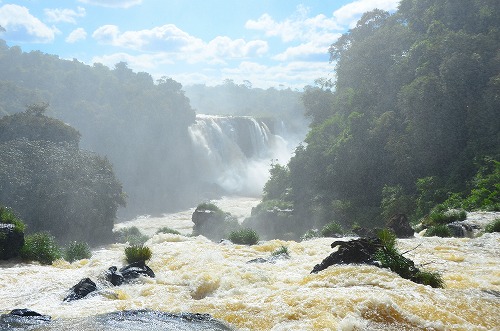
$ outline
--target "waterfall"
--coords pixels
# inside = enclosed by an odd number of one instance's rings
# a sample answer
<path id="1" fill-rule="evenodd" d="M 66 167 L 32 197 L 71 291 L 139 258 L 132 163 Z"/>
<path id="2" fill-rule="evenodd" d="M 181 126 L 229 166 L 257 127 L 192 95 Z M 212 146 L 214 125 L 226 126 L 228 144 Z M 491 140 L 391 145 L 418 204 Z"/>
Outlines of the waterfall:
<path id="1" fill-rule="evenodd" d="M 260 196 L 263 186 L 268 179 L 271 160 L 277 160 L 281 163 L 286 162 L 291 154 L 286 141 L 283 137 L 272 132 L 264 122 L 248 116 L 229 116 L 197 115 L 196 122 L 190 127 L 189 131 L 203 178 L 208 183 L 212 183 L 223 189 L 225 193 L 255 196 Z M 280 133 L 285 131 L 281 128 Z"/>

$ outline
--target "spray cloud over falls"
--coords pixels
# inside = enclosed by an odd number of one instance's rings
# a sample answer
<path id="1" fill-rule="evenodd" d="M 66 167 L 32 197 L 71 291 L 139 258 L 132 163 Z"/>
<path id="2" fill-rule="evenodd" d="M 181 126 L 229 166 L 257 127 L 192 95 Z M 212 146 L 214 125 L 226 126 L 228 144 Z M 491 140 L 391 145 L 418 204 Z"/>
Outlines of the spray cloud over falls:
<path id="1" fill-rule="evenodd" d="M 203 177 L 222 188 L 226 193 L 244 195 L 257 196 L 261 194 L 263 186 L 268 178 L 268 170 L 272 159 L 282 163 L 288 161 L 293 147 L 285 139 L 287 134 L 283 124 L 276 125 L 246 116 L 228 116 L 200 115 L 196 116 L 196 122 L 188 129 L 203 172 Z"/>

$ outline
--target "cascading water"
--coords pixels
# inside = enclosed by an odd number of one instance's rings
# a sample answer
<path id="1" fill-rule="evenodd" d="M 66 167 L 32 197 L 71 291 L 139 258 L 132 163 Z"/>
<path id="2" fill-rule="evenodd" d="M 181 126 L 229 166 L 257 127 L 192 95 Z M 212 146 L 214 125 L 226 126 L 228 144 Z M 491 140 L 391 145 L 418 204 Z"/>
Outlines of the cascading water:
<path id="1" fill-rule="evenodd" d="M 194 147 L 200 164 L 205 182 L 216 184 L 228 194 L 237 194 L 251 196 L 259 196 L 262 192 L 262 188 L 268 177 L 268 171 L 271 160 L 278 160 L 278 162 L 286 162 L 290 155 L 291 150 L 294 146 L 289 145 L 283 136 L 273 133 L 264 122 L 251 117 L 241 116 L 237 117 L 232 116 L 197 115 L 196 123 L 191 126 L 189 130 Z M 285 133 L 284 129 L 280 129 L 280 134 Z"/>

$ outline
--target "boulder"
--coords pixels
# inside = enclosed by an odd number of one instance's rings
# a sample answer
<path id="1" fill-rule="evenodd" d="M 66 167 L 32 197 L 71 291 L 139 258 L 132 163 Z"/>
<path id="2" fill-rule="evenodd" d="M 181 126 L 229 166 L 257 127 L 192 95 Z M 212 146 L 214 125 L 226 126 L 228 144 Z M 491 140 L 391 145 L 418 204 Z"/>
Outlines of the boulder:
<path id="1" fill-rule="evenodd" d="M 155 274 L 152 269 L 145 265 L 144 261 L 140 261 L 128 265 L 118 270 L 116 266 L 110 267 L 106 273 L 106 279 L 114 285 L 118 286 L 126 282 L 137 278 L 142 275 L 143 276 L 154 278 Z"/>
<path id="2" fill-rule="evenodd" d="M 387 221 L 386 226 L 386 227 L 392 230 L 395 234 L 397 238 L 409 238 L 414 236 L 414 230 L 411 226 L 405 214 L 395 214 Z"/>
<path id="3" fill-rule="evenodd" d="M 374 238 L 360 238 L 347 241 L 336 241 L 331 244 L 332 249 L 338 247 L 338 250 L 332 253 L 319 264 L 315 265 L 311 273 L 317 273 L 327 268 L 332 265 L 339 264 L 348 264 L 352 263 L 361 264 L 375 264 L 374 257 L 377 250 L 382 247 L 381 240 Z"/>
<path id="4" fill-rule="evenodd" d="M 10 315 L 22 317 L 28 317 L 41 320 L 47 320 L 45 321 L 51 320 L 51 317 L 47 315 L 43 315 L 39 313 L 26 308 L 22 308 L 20 309 L 14 309 L 8 314 Z"/>
<path id="5" fill-rule="evenodd" d="M 0 223 L 0 260 L 6 260 L 18 256 L 19 251 L 24 244 L 24 232 L 15 231 L 15 228 L 13 224 L 4 223 Z"/>
<path id="6" fill-rule="evenodd" d="M 80 299 L 86 296 L 90 293 L 97 290 L 96 284 L 89 278 L 84 278 L 78 283 L 70 289 L 71 293 L 67 296 L 65 297 L 63 301 L 67 302 Z"/>

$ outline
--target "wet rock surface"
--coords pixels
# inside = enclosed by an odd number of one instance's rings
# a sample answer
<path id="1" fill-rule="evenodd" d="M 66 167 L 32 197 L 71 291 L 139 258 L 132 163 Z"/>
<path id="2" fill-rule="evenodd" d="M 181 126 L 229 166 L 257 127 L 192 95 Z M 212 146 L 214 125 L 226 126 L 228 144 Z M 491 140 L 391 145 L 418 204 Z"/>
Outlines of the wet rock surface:
<path id="1" fill-rule="evenodd" d="M 114 312 L 90 317 L 82 318 L 62 319 L 52 320 L 47 316 L 48 319 L 41 319 L 40 316 L 28 316 L 28 317 L 11 314 L 0 315 L 0 331 L 15 330 L 15 331 L 26 330 L 48 331 L 57 330 L 65 331 L 68 330 L 100 330 L 149 331 L 180 331 L 184 330 L 197 331 L 226 331 L 234 329 L 222 322 L 215 319 L 209 314 L 185 313 L 171 313 L 148 310 L 128 310 L 126 311 Z"/>
<path id="2" fill-rule="evenodd" d="M 347 241 L 336 241 L 331 244 L 332 249 L 338 247 L 338 250 L 332 253 L 319 264 L 315 265 L 311 273 L 316 273 L 336 264 L 348 264 L 352 263 L 359 264 L 374 264 L 374 256 L 376 251 L 382 247 L 380 240 L 375 238 L 360 238 Z"/>

